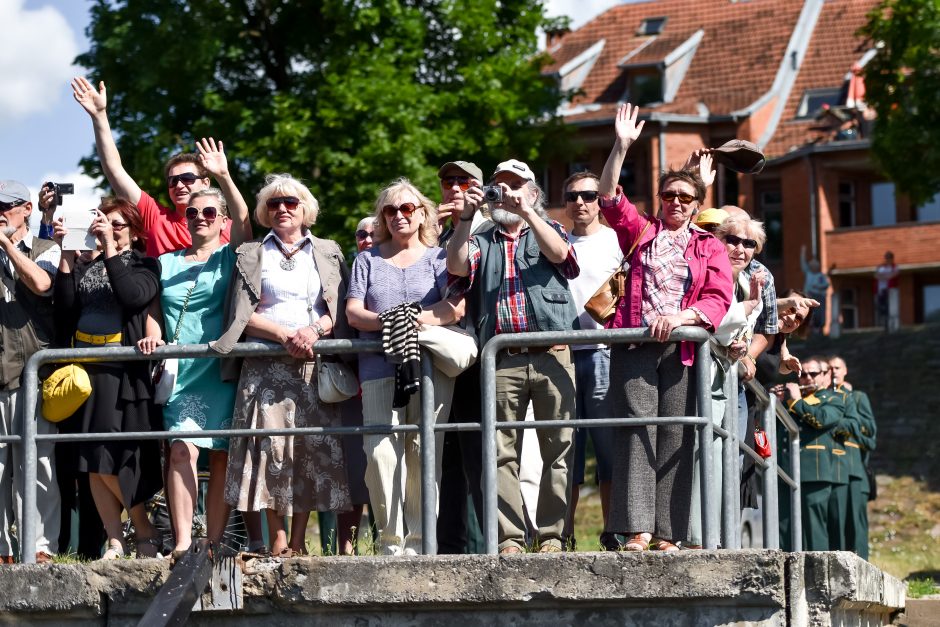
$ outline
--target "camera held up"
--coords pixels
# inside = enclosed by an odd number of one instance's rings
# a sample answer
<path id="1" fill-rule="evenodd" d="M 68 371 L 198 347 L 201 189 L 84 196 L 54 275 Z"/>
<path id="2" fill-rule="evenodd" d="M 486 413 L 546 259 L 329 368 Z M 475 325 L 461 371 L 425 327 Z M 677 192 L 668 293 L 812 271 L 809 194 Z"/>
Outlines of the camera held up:
<path id="1" fill-rule="evenodd" d="M 74 184 L 68 183 L 61 183 L 47 182 L 43 184 L 43 189 L 49 189 L 53 191 L 55 195 L 48 208 L 50 210 L 63 204 L 63 195 L 70 195 L 74 194 Z"/>
<path id="2" fill-rule="evenodd" d="M 490 186 L 484 186 L 482 189 L 484 201 L 491 203 L 498 203 L 503 202 L 503 192 L 501 187 L 497 185 Z"/>

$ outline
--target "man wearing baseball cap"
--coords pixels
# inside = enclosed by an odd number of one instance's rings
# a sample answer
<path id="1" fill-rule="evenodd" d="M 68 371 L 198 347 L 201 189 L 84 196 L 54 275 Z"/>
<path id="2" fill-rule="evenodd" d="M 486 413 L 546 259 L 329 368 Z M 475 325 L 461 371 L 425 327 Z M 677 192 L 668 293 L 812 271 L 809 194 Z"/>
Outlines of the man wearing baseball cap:
<path id="1" fill-rule="evenodd" d="M 20 388 L 22 371 L 31 354 L 47 347 L 54 337 L 53 309 L 51 295 L 61 251 L 55 242 L 34 237 L 29 231 L 29 217 L 33 208 L 28 189 L 20 181 L 2 180 L 0 186 L 0 313 L 0 435 L 17 434 L 25 412 Z M 37 485 L 26 488 L 37 490 L 38 523 L 36 547 L 20 547 L 21 552 L 36 551 L 36 562 L 48 562 L 57 550 L 60 521 L 60 498 L 53 462 L 54 442 L 38 442 Z M 14 563 L 10 528 L 14 521 L 21 529 L 23 497 L 20 474 L 23 462 L 20 451 L 11 444 L 0 444 L 0 564 Z M 41 416 L 38 403 L 29 413 L 29 418 L 37 420 L 37 434 L 55 433 L 55 427 Z"/>
<path id="2" fill-rule="evenodd" d="M 471 237 L 471 225 L 485 195 L 479 187 L 471 187 L 464 193 L 464 205 L 448 245 L 448 270 L 467 293 L 467 317 L 474 326 L 481 346 L 496 334 L 578 329 L 578 314 L 567 283 L 580 273 L 575 251 L 562 225 L 547 218 L 544 209 L 544 195 L 528 165 L 513 158 L 498 165 L 492 178 L 491 223 Z M 498 354 L 496 368 L 497 420 L 522 421 L 531 400 L 536 420 L 571 420 L 575 412 L 574 367 L 568 345 L 534 347 L 512 347 Z M 540 553 L 560 551 L 568 502 L 569 465 L 572 440 L 572 430 L 538 431 L 543 470 L 535 522 Z M 524 511 L 519 482 L 519 452 L 521 445 L 514 430 L 497 431 L 497 475 L 499 502 L 499 548 L 501 553 L 520 553 L 526 547 Z"/>
<path id="3" fill-rule="evenodd" d="M 445 247 L 454 231 L 454 225 L 464 207 L 464 193 L 471 187 L 480 186 L 484 178 L 481 169 L 474 163 L 467 161 L 454 161 L 446 163 L 439 168 L 438 173 L 441 187 L 442 201 L 438 208 L 438 222 L 440 230 L 439 241 L 439 246 Z M 480 214 L 475 214 L 471 229 L 472 234 L 485 222 L 485 217 Z"/>

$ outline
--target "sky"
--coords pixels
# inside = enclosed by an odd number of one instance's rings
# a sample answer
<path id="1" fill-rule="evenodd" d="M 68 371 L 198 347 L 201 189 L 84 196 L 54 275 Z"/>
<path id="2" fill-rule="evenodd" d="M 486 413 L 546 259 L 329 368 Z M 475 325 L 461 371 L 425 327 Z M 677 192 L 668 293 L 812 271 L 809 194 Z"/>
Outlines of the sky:
<path id="1" fill-rule="evenodd" d="M 20 181 L 29 187 L 35 197 L 43 181 L 75 184 L 75 195 L 64 199 L 63 207 L 93 207 L 103 193 L 95 187 L 95 181 L 79 173 L 78 161 L 84 156 L 91 154 L 94 141 L 89 117 L 73 100 L 69 83 L 72 77 L 85 74 L 82 69 L 73 65 L 75 57 L 88 49 L 85 31 L 89 21 L 90 0 L 0 0 L 0 24 L 16 26 L 5 29 L 0 54 L 0 180 L 12 179 Z M 549 16 L 568 15 L 575 29 L 609 7 L 619 4 L 620 0 L 547 0 L 545 4 Z"/>

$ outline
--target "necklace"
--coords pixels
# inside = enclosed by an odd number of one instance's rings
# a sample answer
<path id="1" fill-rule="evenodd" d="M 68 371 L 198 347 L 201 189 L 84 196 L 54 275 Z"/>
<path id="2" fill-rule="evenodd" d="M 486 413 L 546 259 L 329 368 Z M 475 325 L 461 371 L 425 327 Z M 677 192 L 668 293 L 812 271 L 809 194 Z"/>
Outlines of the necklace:
<path id="1" fill-rule="evenodd" d="M 280 267 L 286 271 L 292 271 L 296 266 L 296 261 L 293 257 L 305 247 L 311 240 L 305 238 L 299 245 L 288 252 L 287 250 L 277 237 L 274 237 L 273 240 L 279 250 L 284 257 L 280 262 Z"/>

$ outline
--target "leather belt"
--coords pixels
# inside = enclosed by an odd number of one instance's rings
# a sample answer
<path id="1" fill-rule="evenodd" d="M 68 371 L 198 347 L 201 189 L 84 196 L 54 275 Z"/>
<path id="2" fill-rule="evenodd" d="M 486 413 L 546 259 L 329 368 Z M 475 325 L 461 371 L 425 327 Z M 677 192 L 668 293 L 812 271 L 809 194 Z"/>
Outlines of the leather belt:
<path id="1" fill-rule="evenodd" d="M 541 353 L 562 351 L 568 349 L 568 345 L 564 344 L 558 344 L 551 346 L 534 346 L 510 347 L 506 349 L 507 354 L 511 355 L 515 355 L 527 353 Z"/>
<path id="2" fill-rule="evenodd" d="M 119 333 L 104 335 L 87 334 L 81 331 L 76 331 L 75 335 L 75 339 L 82 342 L 95 345 L 103 345 L 120 342 L 123 334 Z"/>

